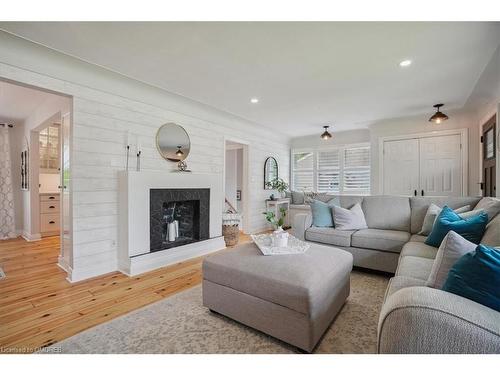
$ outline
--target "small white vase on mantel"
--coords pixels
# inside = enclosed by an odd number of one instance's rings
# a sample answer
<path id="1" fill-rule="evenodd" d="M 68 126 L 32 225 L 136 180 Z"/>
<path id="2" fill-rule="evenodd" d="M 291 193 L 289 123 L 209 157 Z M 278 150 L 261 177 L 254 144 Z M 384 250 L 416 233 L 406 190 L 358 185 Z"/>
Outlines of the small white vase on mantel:
<path id="1" fill-rule="evenodd" d="M 273 232 L 273 246 L 278 247 L 286 247 L 288 242 L 289 233 L 285 231 L 284 231 L 282 227 L 278 227 L 278 229 Z"/>

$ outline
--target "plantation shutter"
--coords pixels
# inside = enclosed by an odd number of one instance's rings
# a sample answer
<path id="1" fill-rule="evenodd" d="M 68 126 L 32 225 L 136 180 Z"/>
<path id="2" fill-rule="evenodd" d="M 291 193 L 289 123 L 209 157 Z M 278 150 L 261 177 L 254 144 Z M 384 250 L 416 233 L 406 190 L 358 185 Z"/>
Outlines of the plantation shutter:
<path id="1" fill-rule="evenodd" d="M 293 154 L 293 190 L 298 191 L 314 191 L 314 156 L 313 152 L 298 152 Z"/>
<path id="2" fill-rule="evenodd" d="M 343 184 L 343 192 L 349 194 L 370 194 L 370 148 L 366 146 L 364 147 L 345 148 L 344 153 Z"/>
<path id="3" fill-rule="evenodd" d="M 339 150 L 329 150 L 327 151 L 319 151 L 318 154 L 317 186 L 317 192 L 331 192 L 338 193 L 340 190 L 340 154 Z"/>

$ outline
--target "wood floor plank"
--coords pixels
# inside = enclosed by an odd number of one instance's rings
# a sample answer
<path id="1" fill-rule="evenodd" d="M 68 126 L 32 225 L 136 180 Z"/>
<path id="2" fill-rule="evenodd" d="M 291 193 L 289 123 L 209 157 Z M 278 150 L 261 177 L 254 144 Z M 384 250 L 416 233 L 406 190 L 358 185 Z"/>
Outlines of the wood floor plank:
<path id="1" fill-rule="evenodd" d="M 0 242 L 0 265 L 8 277 L 0 280 L 0 346 L 10 348 L 38 348 L 52 344 L 92 327 L 110 320 L 199 284 L 202 280 L 201 265 L 203 257 L 189 260 L 133 277 L 116 272 L 72 284 L 67 281 L 65 272 L 56 265 L 59 252 L 59 237 L 48 237 L 36 242 L 28 242 L 20 238 Z M 240 243 L 251 241 L 249 236 L 240 235 Z"/>

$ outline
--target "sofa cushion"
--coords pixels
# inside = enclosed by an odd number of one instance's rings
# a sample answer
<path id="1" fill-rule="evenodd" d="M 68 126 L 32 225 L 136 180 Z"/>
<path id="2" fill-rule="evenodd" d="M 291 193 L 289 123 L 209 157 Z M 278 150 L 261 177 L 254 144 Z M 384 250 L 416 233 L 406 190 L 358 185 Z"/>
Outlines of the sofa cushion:
<path id="1" fill-rule="evenodd" d="M 310 205 L 308 204 L 290 204 L 289 207 L 289 209 L 302 210 L 306 212 L 309 212 L 310 210 Z"/>
<path id="2" fill-rule="evenodd" d="M 433 203 L 431 203 L 427 211 L 423 222 L 422 229 L 417 233 L 423 235 L 428 236 L 432 230 L 435 221 L 440 212 L 441 212 L 442 208 L 438 206 Z M 455 213 L 460 214 L 467 212 L 471 210 L 471 205 L 465 205 L 454 210 Z"/>
<path id="3" fill-rule="evenodd" d="M 482 245 L 478 245 L 476 250 L 463 255 L 453 266 L 449 273 L 445 283 L 442 289 L 448 292 L 456 294 L 474 301 L 500 312 L 500 250 L 495 248 Z"/>
<path id="4" fill-rule="evenodd" d="M 302 192 L 295 191 L 291 191 L 291 199 L 293 204 L 297 205 L 301 205 L 305 203 L 304 200 L 304 193 Z"/>
<path id="5" fill-rule="evenodd" d="M 487 213 L 482 212 L 476 216 L 467 219 L 463 219 L 446 205 L 438 216 L 431 232 L 425 242 L 427 244 L 432 246 L 439 247 L 443 239 L 451 229 L 473 243 L 478 244 L 484 234 L 488 219 Z"/>
<path id="6" fill-rule="evenodd" d="M 434 260 L 420 257 L 410 256 L 405 256 L 400 259 L 397 271 L 396 272 L 396 276 L 404 276 L 418 279 L 422 280 L 426 282 L 433 266 Z"/>
<path id="7" fill-rule="evenodd" d="M 488 221 L 490 221 L 497 216 L 500 211 L 500 200 L 499 198 L 489 197 L 483 197 L 474 208 L 474 210 L 482 210 L 488 214 Z"/>
<path id="8" fill-rule="evenodd" d="M 443 240 L 438 250 L 428 279 L 425 285 L 434 288 L 441 289 L 446 279 L 451 268 L 462 255 L 475 250 L 476 245 L 461 236 L 453 231 L 449 231 Z"/>
<path id="9" fill-rule="evenodd" d="M 410 239 L 410 234 L 407 232 L 391 230 L 371 229 L 364 229 L 355 232 L 352 236 L 351 241 L 351 246 L 361 248 L 373 249 L 390 252 L 399 253 L 404 245 Z"/>
<path id="10" fill-rule="evenodd" d="M 305 239 L 309 241 L 317 242 L 336 246 L 349 247 L 351 246 L 351 236 L 355 231 L 350 231 L 338 230 L 334 228 L 324 227 L 314 227 L 314 226 L 307 229 L 305 235 Z"/>
<path id="11" fill-rule="evenodd" d="M 313 200 L 310 204 L 313 221 L 313 226 L 320 227 L 333 227 L 332 207 L 327 203 L 317 200 Z"/>
<path id="12" fill-rule="evenodd" d="M 498 214 L 493 220 L 488 223 L 486 230 L 481 240 L 481 243 L 490 246 L 496 247 L 500 247 L 500 214 Z"/>
<path id="13" fill-rule="evenodd" d="M 342 196 L 339 196 L 340 203 L 340 207 L 349 209 L 353 207 L 355 204 L 359 203 L 361 204 L 364 198 L 365 197 L 359 196 L 340 195 Z"/>
<path id="14" fill-rule="evenodd" d="M 391 196 L 368 196 L 363 198 L 362 207 L 366 218 L 367 224 L 369 228 L 403 231 L 409 232 L 410 228 L 410 216 L 411 216 L 409 200 L 407 197 Z"/>
<path id="15" fill-rule="evenodd" d="M 401 257 L 409 256 L 420 257 L 430 259 L 435 259 L 438 249 L 432 246 L 427 245 L 423 242 L 411 241 L 411 240 L 403 246 L 401 253 Z"/>
<path id="16" fill-rule="evenodd" d="M 351 209 L 348 209 L 337 206 L 334 205 L 332 209 L 334 222 L 336 228 L 340 230 L 354 230 L 363 229 L 367 228 L 367 226 L 363 211 L 360 204 L 356 203 Z"/>
<path id="17" fill-rule="evenodd" d="M 410 238 L 410 242 L 420 242 L 424 243 L 427 237 L 427 236 L 416 234 L 412 234 Z"/>
<path id="18" fill-rule="evenodd" d="M 425 286 L 425 281 L 418 279 L 410 277 L 402 276 L 395 276 L 390 279 L 387 289 L 385 294 L 384 301 L 390 296 L 397 291 L 404 288 L 416 286 Z"/>
<path id="19" fill-rule="evenodd" d="M 442 207 L 446 205 L 451 208 L 454 209 L 467 205 L 473 207 L 478 203 L 481 198 L 477 197 L 432 197 L 411 197 L 409 198 L 411 210 L 411 233 L 413 234 L 417 233 L 421 230 L 426 213 L 429 206 L 432 202 L 438 206 Z"/>

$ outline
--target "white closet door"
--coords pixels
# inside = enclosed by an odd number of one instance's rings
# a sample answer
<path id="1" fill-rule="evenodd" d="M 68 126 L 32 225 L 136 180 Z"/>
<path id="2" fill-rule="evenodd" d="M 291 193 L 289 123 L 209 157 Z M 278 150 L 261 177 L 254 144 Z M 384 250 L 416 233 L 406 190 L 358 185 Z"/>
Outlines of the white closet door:
<path id="1" fill-rule="evenodd" d="M 461 149 L 461 139 L 460 135 L 449 135 L 447 136 L 439 136 L 420 139 L 420 194 L 423 190 L 425 196 L 462 196 L 462 172 Z"/>
<path id="2" fill-rule="evenodd" d="M 414 195 L 415 190 L 418 190 L 419 184 L 419 139 L 407 139 L 405 140 L 385 141 L 383 153 L 384 159 L 383 171 L 384 175 L 383 186 L 383 193 L 389 195 L 403 195 L 405 196 Z"/>

